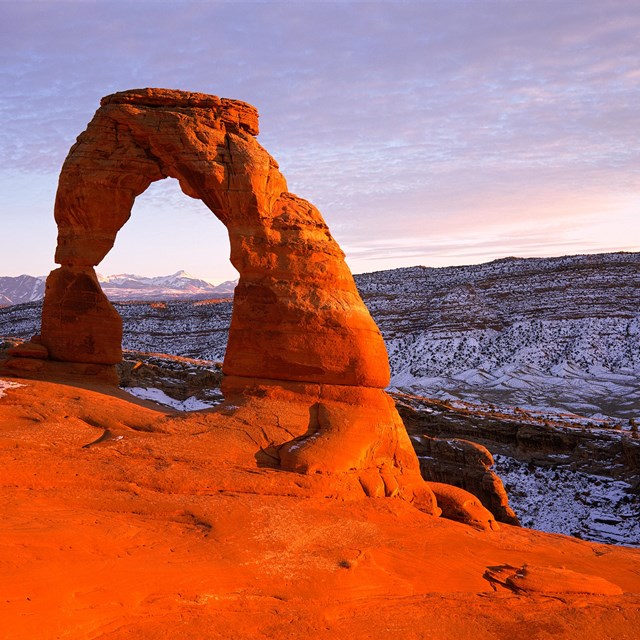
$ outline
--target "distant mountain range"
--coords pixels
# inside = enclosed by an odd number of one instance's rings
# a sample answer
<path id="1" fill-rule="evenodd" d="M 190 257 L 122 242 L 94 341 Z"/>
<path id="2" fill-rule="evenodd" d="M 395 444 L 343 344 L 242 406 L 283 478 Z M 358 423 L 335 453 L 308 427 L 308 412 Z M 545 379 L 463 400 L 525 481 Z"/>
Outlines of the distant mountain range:
<path id="1" fill-rule="evenodd" d="M 22 275 L 15 277 L 0 277 L 0 306 L 7 306 L 40 300 L 44 295 L 45 281 L 46 277 L 35 277 L 28 275 Z"/>
<path id="2" fill-rule="evenodd" d="M 146 277 L 130 274 L 122 274 L 107 276 L 97 275 L 106 296 L 111 300 L 118 301 L 149 300 L 196 299 L 231 297 L 238 281 L 226 281 L 216 285 L 202 279 L 197 278 L 182 270 L 168 276 Z M 14 277 L 0 277 L 0 307 L 38 301 L 44 297 L 46 276 L 37 277 L 25 275 Z"/>

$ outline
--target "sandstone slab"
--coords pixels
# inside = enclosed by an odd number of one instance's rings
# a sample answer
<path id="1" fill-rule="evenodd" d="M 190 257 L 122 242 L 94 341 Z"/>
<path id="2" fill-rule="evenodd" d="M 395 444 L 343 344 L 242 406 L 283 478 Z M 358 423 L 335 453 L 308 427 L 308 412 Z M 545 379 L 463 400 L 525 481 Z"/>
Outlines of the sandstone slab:
<path id="1" fill-rule="evenodd" d="M 365 498 L 357 472 L 305 475 L 263 465 L 255 456 L 258 445 L 272 440 L 298 420 L 292 416 L 278 425 L 274 416 L 263 422 L 249 421 L 252 397 L 245 404 L 182 415 L 136 399 L 113 387 L 25 380 L 0 399 L 0 500 L 4 507 L 0 528 L 0 592 L 1 634 L 7 637 L 46 640 L 52 638 L 118 640 L 177 638 L 286 639 L 312 637 L 325 640 L 398 638 L 457 640 L 520 638 L 571 640 L 634 638 L 640 621 L 640 550 L 601 545 L 505 525 L 490 534 L 413 509 L 403 498 Z M 531 579 L 514 589 L 489 579 L 486 568 L 511 567 L 497 578 L 505 582 L 527 567 Z M 267 392 L 261 410 L 279 404 Z"/>

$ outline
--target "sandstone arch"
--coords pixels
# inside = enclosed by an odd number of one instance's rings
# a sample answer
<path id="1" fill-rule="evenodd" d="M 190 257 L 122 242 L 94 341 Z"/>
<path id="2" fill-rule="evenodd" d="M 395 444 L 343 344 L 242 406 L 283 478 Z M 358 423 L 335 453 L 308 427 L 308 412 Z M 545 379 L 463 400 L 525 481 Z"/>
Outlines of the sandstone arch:
<path id="1" fill-rule="evenodd" d="M 240 274 L 224 367 L 227 375 L 384 388 L 390 379 L 387 358 L 381 335 L 359 296 L 341 252 L 316 207 L 290 193 L 276 162 L 257 142 L 258 116 L 255 109 L 246 103 L 207 95 L 168 90 L 149 89 L 120 92 L 104 98 L 94 117 L 70 151 L 61 171 L 54 213 L 59 228 L 56 261 L 63 266 L 48 277 L 41 336 L 53 360 L 111 365 L 121 360 L 121 327 L 119 318 L 98 287 L 93 269 L 112 248 L 117 232 L 129 218 L 134 199 L 154 181 L 170 176 L 177 179 L 185 194 L 200 199 L 228 228 L 232 262 Z"/>

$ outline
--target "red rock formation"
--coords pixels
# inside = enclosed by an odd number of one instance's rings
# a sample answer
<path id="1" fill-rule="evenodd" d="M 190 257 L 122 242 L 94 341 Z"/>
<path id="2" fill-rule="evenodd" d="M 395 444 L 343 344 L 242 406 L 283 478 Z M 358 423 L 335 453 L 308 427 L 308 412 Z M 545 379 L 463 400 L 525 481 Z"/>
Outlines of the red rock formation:
<path id="1" fill-rule="evenodd" d="M 93 269 L 70 266 L 64 266 L 51 272 L 47 280 L 42 316 L 42 339 L 48 350 L 50 357 L 56 360 L 111 365 L 121 362 L 122 321 L 118 313 L 103 293 Z"/>
<path id="2" fill-rule="evenodd" d="M 514 525 L 520 525 L 517 516 L 509 506 L 507 493 L 500 478 L 492 469 L 494 462 L 493 457 L 487 448 L 475 442 L 457 438 L 441 439 L 422 434 L 413 436 L 414 447 L 420 460 L 421 473 L 427 481 L 455 485 L 476 496 L 485 507 L 501 522 Z"/>
<path id="3" fill-rule="evenodd" d="M 294 402 L 295 387 L 254 388 L 264 402 L 254 405 L 255 396 L 241 396 L 242 406 L 182 415 L 133 398 L 114 387 L 94 388 L 23 379 L 0 396 L 0 502 L 3 506 L 0 530 L 0 637 L 13 639 L 120 640 L 183 639 L 288 640 L 311 637 L 324 640 L 436 638 L 440 640 L 511 639 L 597 640 L 635 638 L 640 624 L 640 549 L 598 544 L 506 525 L 491 535 L 443 518 L 432 518 L 399 499 L 365 499 L 356 473 L 303 474 L 274 471 L 255 451 L 297 421 L 293 412 L 309 413 L 305 402 Z M 268 433 L 255 428 L 254 406 Z M 280 413 L 288 399 L 289 414 Z"/>
<path id="4" fill-rule="evenodd" d="M 259 431 L 254 437 L 261 450 L 257 458 L 262 466 L 271 466 L 308 475 L 322 473 L 344 477 L 342 493 L 351 493 L 355 489 L 371 497 L 400 497 L 426 513 L 439 516 L 441 512 L 428 485 L 422 479 L 417 458 L 391 398 L 383 390 L 364 387 L 285 382 L 229 376 L 224 378 L 222 387 L 228 406 L 232 407 L 234 420 L 250 425 L 259 425 Z"/>
<path id="5" fill-rule="evenodd" d="M 31 341 L 22 343 L 7 350 L 7 355 L 14 357 L 30 358 L 38 360 L 41 359 L 47 359 L 49 355 L 47 349 L 42 345 L 34 342 L 32 337 Z"/>
<path id="6" fill-rule="evenodd" d="M 31 357 L 15 357 L 28 367 L 60 366 L 85 376 L 120 359 L 119 319 L 97 286 L 93 267 L 107 254 L 135 199 L 152 181 L 169 175 L 178 178 L 186 194 L 201 198 L 229 228 L 233 262 L 240 271 L 223 385 L 227 402 L 210 411 L 181 416 L 104 386 L 93 389 L 35 381 L 13 386 L 0 403 L 0 496 L 6 516 L 0 529 L 2 627 L 9 638 L 166 637 L 168 628 L 177 637 L 291 638 L 319 634 L 326 638 L 398 636 L 452 638 L 516 636 L 538 630 L 562 638 L 629 637 L 637 627 L 640 554 L 509 527 L 494 536 L 429 517 L 406 504 L 437 514 L 433 491 L 421 480 L 416 457 L 391 399 L 381 390 L 389 380 L 386 355 L 380 335 L 361 302 L 341 253 L 315 208 L 289 193 L 275 163 L 256 142 L 257 116 L 249 105 L 199 94 L 145 89 L 109 96 L 71 151 L 61 175 L 55 214 L 60 230 L 57 258 L 62 266 L 49 277 L 43 314 L 42 346 L 57 362 Z M 471 495 L 457 487 L 432 484 L 447 514 L 479 528 L 492 527 L 493 519 Z M 362 500 L 363 496 L 398 496 L 405 500 Z M 43 350 L 26 346 L 23 355 L 44 355 Z M 274 472 L 272 467 L 300 473 Z"/>
<path id="7" fill-rule="evenodd" d="M 121 361 L 122 321 L 100 289 L 93 269 L 113 246 L 116 235 L 129 218 L 134 200 L 153 182 L 170 176 L 178 180 L 185 195 L 200 199 L 228 227 L 232 263 L 240 273 L 223 370 L 226 375 L 225 394 L 228 405 L 242 406 L 253 431 L 272 434 L 267 438 L 256 437 L 282 468 L 308 474 L 319 472 L 351 474 L 367 496 L 400 496 L 431 514 L 441 513 L 431 491 L 421 478 L 418 462 L 392 400 L 381 390 L 390 382 L 388 360 L 382 337 L 360 297 L 342 253 L 316 207 L 290 193 L 276 162 L 256 141 L 258 112 L 246 103 L 200 94 L 160 89 L 124 91 L 105 97 L 91 122 L 70 151 L 61 171 L 54 213 L 59 232 L 56 259 L 62 266 L 49 275 L 43 308 L 42 341 L 52 360 L 76 366 L 109 367 Z M 456 494 L 465 504 L 469 495 Z"/>
<path id="8" fill-rule="evenodd" d="M 127 222 L 134 201 L 151 183 L 169 176 L 176 178 L 185 194 L 202 200 L 227 227 L 231 245 L 231 261 L 240 273 L 225 363 L 225 373 L 240 376 L 383 388 L 388 383 L 389 369 L 381 335 L 360 298 L 340 250 L 315 206 L 287 192 L 287 185 L 275 162 L 257 141 L 257 111 L 245 103 L 198 94 L 166 90 L 148 89 L 122 92 L 104 98 L 96 114 L 69 153 L 61 172 L 55 208 L 59 232 L 56 259 L 63 266 L 58 275 L 49 279 L 43 318 L 43 341 L 56 360 L 111 364 L 119 359 L 121 332 L 116 323 L 105 328 L 102 318 L 108 302 L 94 299 L 95 315 L 83 310 L 79 323 L 68 327 L 67 316 L 79 317 L 77 297 L 67 295 L 70 276 L 92 278 L 93 269 L 112 248 L 117 232 Z M 98 332 L 101 336 L 100 345 L 93 339 Z"/>

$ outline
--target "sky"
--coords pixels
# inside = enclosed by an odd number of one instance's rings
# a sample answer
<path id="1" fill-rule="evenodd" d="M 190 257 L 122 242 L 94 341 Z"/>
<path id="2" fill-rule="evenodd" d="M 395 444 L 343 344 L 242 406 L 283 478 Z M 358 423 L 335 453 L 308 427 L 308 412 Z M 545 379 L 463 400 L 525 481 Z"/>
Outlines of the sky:
<path id="1" fill-rule="evenodd" d="M 278 162 L 292 192 L 318 206 L 355 273 L 415 265 L 436 266 L 478 263 L 507 256 L 546 256 L 640 249 L 640 3 L 636 0 L 496 0 L 412 2 L 372 2 L 60 1 L 0 0 L 0 275 L 44 275 L 52 269 L 56 237 L 53 208 L 59 170 L 70 147 L 92 117 L 102 96 L 130 88 L 161 87 L 203 92 L 250 102 L 260 110 L 260 142 Z M 228 260 L 229 246 L 225 228 L 203 204 L 182 194 L 173 179 L 156 182 L 136 200 L 130 220 L 119 233 L 114 248 L 96 270 L 103 274 L 165 275 L 182 269 L 214 282 L 238 277 Z"/>

